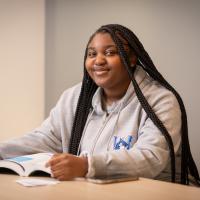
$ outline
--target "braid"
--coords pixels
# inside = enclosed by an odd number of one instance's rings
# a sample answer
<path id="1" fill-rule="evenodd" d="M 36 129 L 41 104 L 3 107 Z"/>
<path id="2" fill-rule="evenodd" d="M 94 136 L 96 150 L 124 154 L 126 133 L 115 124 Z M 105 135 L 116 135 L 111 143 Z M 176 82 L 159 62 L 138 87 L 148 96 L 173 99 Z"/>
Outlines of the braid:
<path id="1" fill-rule="evenodd" d="M 163 85 L 165 87 L 171 91 L 176 97 L 179 103 L 182 114 L 182 133 L 181 137 L 182 141 L 182 151 L 181 170 L 181 183 L 186 184 L 188 184 L 188 170 L 189 170 L 192 176 L 197 178 L 199 181 L 199 177 L 197 168 L 191 154 L 188 136 L 187 116 L 186 113 L 185 107 L 182 100 L 180 96 L 177 92 L 163 77 L 157 70 L 146 51 L 144 49 L 142 45 L 139 41 L 137 38 L 138 44 L 142 49 L 141 53 L 145 56 L 141 56 L 142 64 L 143 67 L 147 66 L 146 70 L 151 76 L 153 78 Z M 132 35 L 135 35 L 132 33 L 131 31 Z"/>
<path id="2" fill-rule="evenodd" d="M 138 59 L 138 63 L 153 79 L 157 81 L 163 86 L 172 92 L 175 96 L 180 106 L 182 123 L 181 128 L 181 142 L 182 140 L 181 147 L 182 154 L 181 161 L 181 184 L 189 184 L 188 175 L 189 171 L 194 178 L 198 185 L 200 185 L 200 180 L 197 168 L 191 154 L 188 136 L 187 117 L 185 107 L 181 98 L 177 91 L 166 81 L 156 68 L 153 62 L 141 43 L 137 37 L 132 31 L 127 28 L 117 24 L 110 24 L 101 27 L 91 36 L 87 45 L 90 43 L 94 36 L 98 33 L 109 33 L 118 48 L 119 54 L 126 69 L 130 77 L 135 90 L 136 95 L 142 107 L 146 111 L 147 115 L 153 122 L 161 132 L 165 138 L 168 144 L 171 161 L 171 181 L 175 183 L 175 176 L 176 172 L 175 163 L 175 158 L 174 147 L 172 139 L 166 128 L 161 121 L 157 116 L 153 110 L 144 96 L 136 81 L 130 68 L 130 63 L 129 58 L 123 46 L 122 38 L 126 40 Z M 92 98 L 97 88 L 97 86 L 94 82 L 89 76 L 85 68 L 85 62 L 87 54 L 87 48 L 86 50 L 84 60 L 84 75 L 82 83 L 82 86 L 77 106 L 71 137 L 69 149 L 69 153 L 77 154 L 78 147 L 91 105 Z"/>
<path id="3" fill-rule="evenodd" d="M 145 98 L 138 85 L 135 79 L 132 75 L 132 73 L 130 69 L 130 65 L 128 57 L 126 52 L 124 49 L 123 44 L 117 36 L 113 33 L 112 29 L 107 28 L 106 30 L 109 32 L 112 38 L 116 44 L 119 50 L 120 55 L 125 66 L 128 72 L 131 79 L 137 96 L 140 103 L 150 119 L 153 121 L 158 128 L 163 134 L 168 144 L 170 152 L 171 162 L 171 166 L 172 176 L 171 178 L 172 182 L 175 182 L 175 157 L 173 145 L 172 140 L 167 130 L 159 119 L 153 111 L 149 104 Z M 118 29 L 115 30 L 119 31 Z"/>
<path id="4" fill-rule="evenodd" d="M 84 73 L 81 90 L 78 101 L 76 110 L 75 117 L 73 125 L 72 130 L 69 147 L 69 153 L 76 155 L 78 152 L 79 154 L 78 149 L 82 134 L 89 112 L 91 106 L 92 98 L 97 88 L 97 86 L 94 82 L 89 76 L 84 67 Z M 86 52 L 84 61 L 85 63 L 86 56 Z"/>
<path id="5" fill-rule="evenodd" d="M 84 77 L 82 86 L 78 102 L 76 110 L 75 117 L 72 129 L 72 133 L 70 141 L 69 149 L 69 153 L 76 155 L 78 153 L 78 149 L 80 141 L 82 134 L 83 129 L 87 119 L 91 105 L 92 98 L 94 93 L 95 93 L 97 86 L 90 80 L 86 80 L 85 77 Z"/>
<path id="6" fill-rule="evenodd" d="M 140 89 L 130 71 L 128 58 L 123 48 L 123 44 L 122 43 L 116 34 L 110 33 L 112 32 L 119 33 L 122 37 L 126 39 L 130 46 L 134 51 L 138 59 L 140 64 L 144 69 L 152 78 L 171 91 L 176 97 L 181 109 L 182 116 L 182 133 L 181 137 L 182 141 L 182 148 L 181 171 L 181 184 L 188 184 L 188 171 L 193 176 L 198 184 L 200 184 L 199 174 L 191 153 L 190 148 L 188 136 L 187 117 L 184 105 L 182 100 L 180 96 L 176 91 L 163 77 L 158 71 L 152 61 L 148 54 L 145 50 L 143 46 L 133 32 L 126 28 L 122 26 L 112 24 L 114 25 L 110 25 L 110 32 L 108 28 L 106 28 L 115 42 L 116 43 L 123 62 L 132 80 L 133 85 L 137 96 L 139 101 L 149 117 L 161 131 L 165 137 L 169 147 L 171 160 L 172 182 L 175 178 L 175 158 L 173 144 L 171 137 L 167 130 L 162 123 L 155 114 L 143 95 Z"/>

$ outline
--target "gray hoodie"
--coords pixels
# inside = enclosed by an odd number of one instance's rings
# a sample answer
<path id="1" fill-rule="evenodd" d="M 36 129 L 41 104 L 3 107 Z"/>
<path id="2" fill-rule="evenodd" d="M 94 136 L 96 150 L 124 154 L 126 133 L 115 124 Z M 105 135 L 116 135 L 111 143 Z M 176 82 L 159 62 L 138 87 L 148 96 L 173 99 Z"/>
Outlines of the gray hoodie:
<path id="1" fill-rule="evenodd" d="M 87 177 L 90 177 L 103 175 L 124 174 L 167 180 L 170 178 L 170 160 L 168 146 L 163 135 L 149 118 L 141 106 L 134 91 L 132 84 L 130 84 L 128 89 L 123 98 L 113 104 L 105 111 L 102 107 L 102 102 L 101 97 L 102 89 L 98 88 L 92 100 L 92 108 L 89 114 L 83 133 L 79 147 L 79 153 L 82 155 L 87 155 L 89 165 Z M 1 159 L 27 154 L 31 154 L 41 152 L 68 152 L 69 142 L 77 103 L 80 92 L 81 84 L 78 84 L 64 92 L 60 98 L 56 106 L 52 109 L 48 118 L 43 122 L 41 126 L 19 138 L 14 139 L 0 143 L 0 155 Z M 155 81 L 152 80 L 141 67 L 137 67 L 135 75 L 136 80 L 144 95 L 156 114 L 166 127 L 172 138 L 176 155 L 178 173 L 179 171 L 179 157 L 181 138 L 181 114 L 178 102 L 173 94 Z"/>

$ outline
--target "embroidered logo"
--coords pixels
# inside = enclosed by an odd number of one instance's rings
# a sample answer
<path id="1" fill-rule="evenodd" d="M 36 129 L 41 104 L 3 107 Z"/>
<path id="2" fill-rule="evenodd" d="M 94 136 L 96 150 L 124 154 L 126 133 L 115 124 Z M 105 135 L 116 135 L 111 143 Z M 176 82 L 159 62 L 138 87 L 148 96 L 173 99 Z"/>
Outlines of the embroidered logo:
<path id="1" fill-rule="evenodd" d="M 133 144 L 133 139 L 134 139 L 133 137 L 135 136 L 129 135 L 126 139 L 115 136 L 114 137 L 114 150 L 117 150 L 123 147 L 124 148 L 128 149 L 127 150 L 131 148 Z"/>

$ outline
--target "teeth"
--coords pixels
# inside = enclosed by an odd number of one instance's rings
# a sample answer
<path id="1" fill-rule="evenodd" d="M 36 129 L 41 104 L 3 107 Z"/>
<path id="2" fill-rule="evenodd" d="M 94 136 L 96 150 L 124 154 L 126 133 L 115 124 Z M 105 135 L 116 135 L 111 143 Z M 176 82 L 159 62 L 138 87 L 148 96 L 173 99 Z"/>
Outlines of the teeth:
<path id="1" fill-rule="evenodd" d="M 102 71 L 99 70 L 97 71 L 95 71 L 96 76 L 97 75 L 101 75 L 104 74 L 108 72 L 107 70 L 100 70 Z"/>
<path id="2" fill-rule="evenodd" d="M 97 68 L 95 69 L 94 67 L 94 71 L 108 71 L 108 69 L 102 68 Z"/>

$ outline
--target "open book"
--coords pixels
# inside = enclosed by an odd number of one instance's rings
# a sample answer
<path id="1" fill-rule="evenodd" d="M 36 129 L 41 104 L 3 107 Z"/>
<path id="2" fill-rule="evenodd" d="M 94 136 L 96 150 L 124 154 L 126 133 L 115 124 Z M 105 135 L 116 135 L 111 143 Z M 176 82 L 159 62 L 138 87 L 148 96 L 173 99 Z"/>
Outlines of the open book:
<path id="1" fill-rule="evenodd" d="M 36 154 L 26 155 L 12 158 L 1 160 L 0 161 L 0 172 L 4 172 L 5 169 L 5 171 L 10 170 L 16 173 L 21 176 L 28 176 L 35 173 L 36 172 L 41 171 L 39 172 L 44 172 L 47 174 L 51 175 L 51 172 L 49 167 L 45 167 L 45 165 L 52 156 L 54 154 L 50 153 L 38 153 Z"/>

